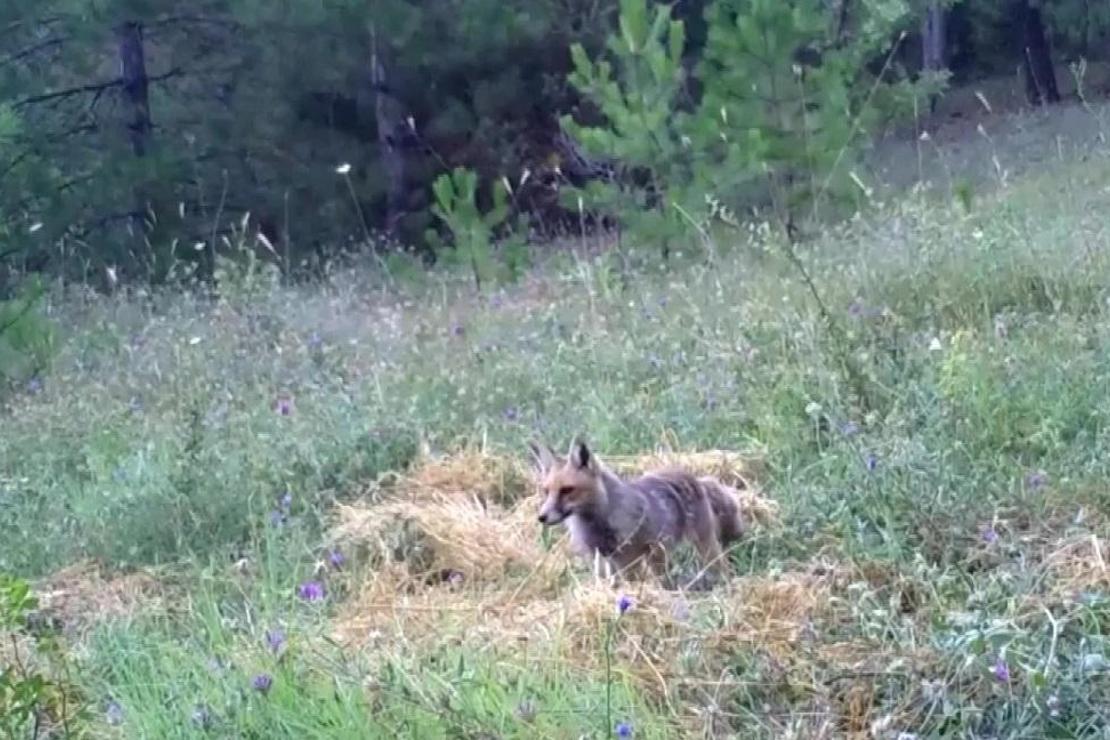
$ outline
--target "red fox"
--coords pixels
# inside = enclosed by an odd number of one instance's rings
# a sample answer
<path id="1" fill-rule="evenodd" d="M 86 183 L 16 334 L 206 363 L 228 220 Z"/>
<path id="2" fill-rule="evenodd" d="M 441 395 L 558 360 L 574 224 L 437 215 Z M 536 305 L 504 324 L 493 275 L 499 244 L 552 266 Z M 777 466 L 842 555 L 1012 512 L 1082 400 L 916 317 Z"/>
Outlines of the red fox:
<path id="1" fill-rule="evenodd" d="M 542 525 L 551 526 L 563 523 L 570 533 L 572 547 L 582 556 L 604 557 L 616 572 L 626 572 L 634 564 L 664 576 L 667 548 L 685 540 L 691 541 L 699 553 L 705 570 L 723 578 L 727 571 L 727 559 L 722 549 L 744 536 L 745 526 L 734 490 L 710 477 L 699 477 L 680 469 L 659 470 L 626 482 L 606 467 L 582 442 L 574 442 L 564 462 L 559 462 L 547 446 L 529 442 L 538 473 L 543 501 L 538 518 Z"/>

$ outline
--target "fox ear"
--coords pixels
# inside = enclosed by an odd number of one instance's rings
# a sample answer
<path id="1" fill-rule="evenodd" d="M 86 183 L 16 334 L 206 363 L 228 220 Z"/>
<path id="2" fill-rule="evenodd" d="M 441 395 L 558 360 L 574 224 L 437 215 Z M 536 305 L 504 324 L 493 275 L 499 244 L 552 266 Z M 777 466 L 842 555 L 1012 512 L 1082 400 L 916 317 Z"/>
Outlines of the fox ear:
<path id="1" fill-rule="evenodd" d="M 537 470 L 542 473 L 554 467 L 555 462 L 555 458 L 553 454 L 547 446 L 534 440 L 529 440 L 528 446 L 532 455 L 534 465 Z"/>
<path id="2" fill-rule="evenodd" d="M 585 443 L 580 441 L 574 441 L 568 454 L 568 461 L 575 467 L 582 470 L 591 469 L 595 468 L 595 459 Z"/>

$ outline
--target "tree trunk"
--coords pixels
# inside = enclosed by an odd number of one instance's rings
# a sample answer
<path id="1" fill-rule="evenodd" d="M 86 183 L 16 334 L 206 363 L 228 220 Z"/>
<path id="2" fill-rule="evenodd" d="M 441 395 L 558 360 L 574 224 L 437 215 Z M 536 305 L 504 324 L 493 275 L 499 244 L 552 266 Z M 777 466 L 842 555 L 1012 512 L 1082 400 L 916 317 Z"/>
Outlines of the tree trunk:
<path id="1" fill-rule="evenodd" d="M 127 106 L 125 121 L 128 139 L 134 156 L 139 159 L 146 157 L 152 132 L 148 88 L 149 84 L 145 60 L 142 23 L 135 21 L 126 21 L 115 27 L 120 65 L 120 77 L 124 100 Z M 147 279 L 153 278 L 154 266 L 149 243 L 146 237 L 147 184 L 138 176 L 131 182 L 132 206 L 128 222 L 130 234 L 134 247 L 130 252 L 138 264 L 134 265 L 134 273 L 145 271 Z M 135 274 L 125 265 L 110 268 L 118 275 Z"/>
<path id="2" fill-rule="evenodd" d="M 1091 55 L 1092 39 L 1091 3 L 1090 0 L 1084 0 L 1080 53 L 1083 58 L 1089 59 Z"/>
<path id="3" fill-rule="evenodd" d="M 403 212 L 405 194 L 405 160 L 402 145 L 406 137 L 404 129 L 407 123 L 401 113 L 401 108 L 397 100 L 378 88 L 375 103 L 375 116 L 378 134 L 379 153 L 388 180 L 386 227 L 386 233 L 392 236 L 396 236 L 397 227 Z M 384 67 L 379 63 L 375 63 L 375 78 L 384 83 L 385 78 Z"/>
<path id="4" fill-rule="evenodd" d="M 850 5 L 850 0 L 834 0 L 833 4 L 832 23 L 832 43 L 834 47 L 840 47 L 846 39 L 848 32 Z"/>
<path id="5" fill-rule="evenodd" d="M 1027 99 L 1033 105 L 1041 105 L 1060 102 L 1050 48 L 1040 8 L 1027 0 L 1021 0 L 1017 5 L 1017 9 L 1021 35 L 1023 61 Z"/>
<path id="6" fill-rule="evenodd" d="M 133 153 L 138 157 L 144 157 L 147 151 L 147 145 L 152 129 L 149 104 L 148 81 L 145 60 L 142 23 L 129 21 L 117 26 L 116 33 L 120 63 L 120 74 L 125 98 L 130 108 L 127 125 L 128 133 Z"/>
<path id="7" fill-rule="evenodd" d="M 945 22 L 945 11 L 941 4 L 935 0 L 926 8 L 922 26 L 922 49 L 923 55 L 922 62 L 923 70 L 927 72 L 939 72 L 945 68 L 945 43 L 946 39 Z M 930 111 L 935 113 L 937 95 L 930 95 Z"/>
<path id="8" fill-rule="evenodd" d="M 386 63 L 379 52 L 376 39 L 372 39 L 373 47 L 371 55 L 369 80 L 373 103 L 373 113 L 377 134 L 379 158 L 387 179 L 387 193 L 385 231 L 388 236 L 397 238 L 401 219 L 404 214 L 406 191 L 406 166 L 404 146 L 409 137 L 408 124 L 404 114 L 404 107 L 389 84 Z"/>

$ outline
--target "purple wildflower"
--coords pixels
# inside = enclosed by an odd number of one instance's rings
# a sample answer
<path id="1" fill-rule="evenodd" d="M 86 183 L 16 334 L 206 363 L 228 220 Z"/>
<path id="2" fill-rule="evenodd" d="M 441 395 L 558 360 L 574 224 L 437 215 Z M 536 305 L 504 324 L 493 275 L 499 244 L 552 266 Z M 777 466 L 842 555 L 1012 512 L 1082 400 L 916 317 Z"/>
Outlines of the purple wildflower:
<path id="1" fill-rule="evenodd" d="M 452 334 L 457 337 L 461 337 L 465 335 L 466 331 L 464 327 L 460 324 L 455 324 L 452 329 Z"/>
<path id="2" fill-rule="evenodd" d="M 633 732 L 632 725 L 627 722 L 619 722 L 614 729 L 618 738 L 628 738 L 632 736 Z"/>
<path id="3" fill-rule="evenodd" d="M 272 630 L 268 630 L 265 634 L 265 641 L 270 651 L 275 654 L 281 652 L 286 640 L 284 632 L 279 628 Z"/>
<path id="4" fill-rule="evenodd" d="M 345 557 L 341 551 L 333 548 L 328 552 L 328 560 L 331 566 L 337 569 L 341 569 L 345 562 Z"/>
<path id="5" fill-rule="evenodd" d="M 503 413 L 504 418 L 508 421 L 515 421 L 518 417 L 518 411 L 516 407 L 510 406 L 505 409 Z"/>
<path id="6" fill-rule="evenodd" d="M 868 453 L 865 459 L 866 468 L 870 472 L 874 472 L 877 466 L 877 460 L 876 456 L 872 453 Z"/>
<path id="7" fill-rule="evenodd" d="M 848 315 L 853 318 L 859 318 L 863 316 L 865 309 L 864 304 L 859 299 L 855 299 L 850 305 L 848 309 Z"/>
<path id="8" fill-rule="evenodd" d="M 847 437 L 851 437 L 855 435 L 859 432 L 859 427 L 857 423 L 853 421 L 848 421 L 840 424 L 840 431 L 843 436 Z"/>
<path id="9" fill-rule="evenodd" d="M 1007 664 L 1004 659 L 1000 656 L 996 661 L 992 669 L 992 674 L 996 680 L 1002 683 L 1008 683 L 1010 680 L 1010 671 Z"/>
<path id="10" fill-rule="evenodd" d="M 633 599 L 627 595 L 622 595 L 618 600 L 617 604 L 618 614 L 623 615 L 633 607 Z"/>
<path id="11" fill-rule="evenodd" d="M 323 584 L 317 581 L 307 581 L 299 586 L 297 590 L 298 596 L 302 599 L 308 601 L 319 601 L 324 599 L 325 592 Z"/>
<path id="12" fill-rule="evenodd" d="M 279 396 L 275 402 L 274 407 L 275 411 L 282 416 L 288 416 L 292 415 L 294 408 L 293 398 L 289 396 Z"/>
<path id="13" fill-rule="evenodd" d="M 1025 477 L 1026 486 L 1031 489 L 1039 489 L 1048 483 L 1048 476 L 1046 472 L 1042 470 L 1038 470 L 1030 473 Z"/>
<path id="14" fill-rule="evenodd" d="M 269 520 L 272 527 L 279 528 L 286 522 L 286 516 L 281 512 L 276 510 L 270 511 Z"/>
<path id="15" fill-rule="evenodd" d="M 310 335 L 308 339 L 308 346 L 312 349 L 317 349 L 322 345 L 323 341 L 321 336 L 318 332 L 314 331 Z"/>
<path id="16" fill-rule="evenodd" d="M 107 704 L 105 710 L 105 717 L 108 724 L 115 726 L 122 724 L 124 720 L 124 711 L 122 706 L 115 700 L 110 700 Z"/>
<path id="17" fill-rule="evenodd" d="M 980 528 L 980 536 L 983 542 L 989 545 L 993 545 L 998 541 L 999 535 L 993 526 L 989 525 L 986 525 Z"/>
<path id="18" fill-rule="evenodd" d="M 290 511 L 293 499 L 290 492 L 286 491 L 283 495 L 279 501 L 279 505 L 282 511 L 286 513 Z"/>
<path id="19" fill-rule="evenodd" d="M 252 688 L 256 691 L 263 694 L 267 694 L 270 690 L 274 681 L 271 676 L 267 674 L 260 674 L 253 677 L 251 681 Z"/>
<path id="20" fill-rule="evenodd" d="M 26 387 L 29 394 L 36 395 L 42 392 L 43 386 L 42 380 L 36 377 L 31 379 L 27 382 Z"/>

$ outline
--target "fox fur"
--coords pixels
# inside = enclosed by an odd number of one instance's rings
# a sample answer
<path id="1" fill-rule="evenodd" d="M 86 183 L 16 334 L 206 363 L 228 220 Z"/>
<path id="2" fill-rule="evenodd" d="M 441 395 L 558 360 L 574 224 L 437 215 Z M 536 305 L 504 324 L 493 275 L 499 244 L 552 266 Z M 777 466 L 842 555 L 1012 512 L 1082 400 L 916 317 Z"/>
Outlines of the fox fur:
<path id="1" fill-rule="evenodd" d="M 667 551 L 684 540 L 692 543 L 703 562 L 703 572 L 725 577 L 729 566 L 724 551 L 747 531 L 734 490 L 711 477 L 697 477 L 681 468 L 663 469 L 626 481 L 607 468 L 582 442 L 575 442 L 562 462 L 545 446 L 530 441 L 543 501 L 537 518 L 543 526 L 564 525 L 570 534 L 571 546 L 580 556 L 605 558 L 614 572 L 627 573 L 634 565 L 665 578 Z"/>

